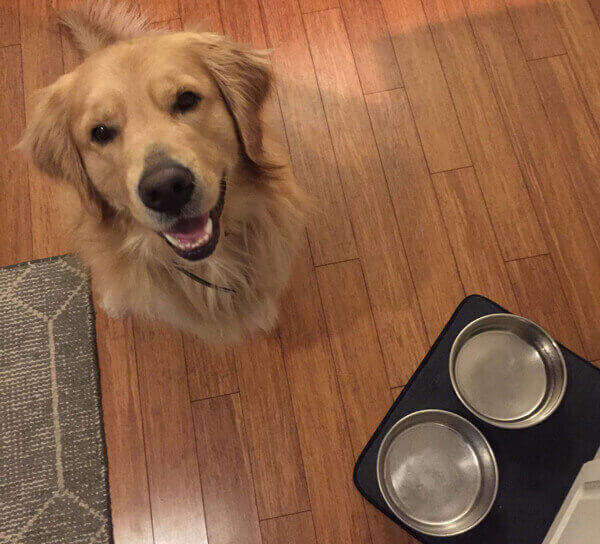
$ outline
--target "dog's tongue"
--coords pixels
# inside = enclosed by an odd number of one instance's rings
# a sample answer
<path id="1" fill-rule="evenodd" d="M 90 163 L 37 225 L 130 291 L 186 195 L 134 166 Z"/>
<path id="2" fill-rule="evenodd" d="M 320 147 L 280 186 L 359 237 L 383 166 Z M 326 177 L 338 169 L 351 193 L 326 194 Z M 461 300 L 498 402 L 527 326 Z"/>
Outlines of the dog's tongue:
<path id="1" fill-rule="evenodd" d="M 209 218 L 209 214 L 207 213 L 203 215 L 195 218 L 180 219 L 172 229 L 165 231 L 165 233 L 176 238 L 181 242 L 194 242 L 203 234 Z"/>

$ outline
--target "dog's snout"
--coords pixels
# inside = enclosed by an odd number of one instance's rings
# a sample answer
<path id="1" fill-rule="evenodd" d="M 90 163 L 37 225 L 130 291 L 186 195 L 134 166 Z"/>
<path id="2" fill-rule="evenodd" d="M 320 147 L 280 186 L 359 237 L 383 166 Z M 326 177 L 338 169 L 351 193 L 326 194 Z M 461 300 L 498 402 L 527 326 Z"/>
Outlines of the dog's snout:
<path id="1" fill-rule="evenodd" d="M 138 191 L 141 199 L 145 206 L 156 211 L 174 214 L 178 213 L 191 198 L 194 188 L 194 179 L 190 170 L 179 164 L 170 161 L 143 172 L 138 187 Z"/>

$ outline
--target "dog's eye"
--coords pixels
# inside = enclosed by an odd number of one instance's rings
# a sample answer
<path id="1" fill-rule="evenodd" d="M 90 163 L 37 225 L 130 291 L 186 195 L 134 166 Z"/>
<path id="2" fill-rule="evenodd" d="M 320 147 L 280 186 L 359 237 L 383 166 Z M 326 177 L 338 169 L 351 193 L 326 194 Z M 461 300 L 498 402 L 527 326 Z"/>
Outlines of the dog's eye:
<path id="1" fill-rule="evenodd" d="M 95 142 L 103 145 L 113 140 L 116 135 L 116 130 L 107 126 L 103 124 L 101 124 L 94 127 L 91 132 L 91 139 Z"/>
<path id="2" fill-rule="evenodd" d="M 175 103 L 173 107 L 174 111 L 178 113 L 184 113 L 194 108 L 200 101 L 200 97 L 194 92 L 187 91 L 185 92 L 181 92 L 177 95 Z"/>

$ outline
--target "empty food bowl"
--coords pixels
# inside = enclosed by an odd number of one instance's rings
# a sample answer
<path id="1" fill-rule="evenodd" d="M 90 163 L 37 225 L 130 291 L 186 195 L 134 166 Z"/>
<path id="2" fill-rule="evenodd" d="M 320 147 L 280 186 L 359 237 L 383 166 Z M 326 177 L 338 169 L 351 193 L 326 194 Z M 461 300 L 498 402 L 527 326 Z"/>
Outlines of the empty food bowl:
<path id="1" fill-rule="evenodd" d="M 377 476 L 380 490 L 390 510 L 403 522 L 410 527 L 425 534 L 435 536 L 449 536 L 462 533 L 472 528 L 484 519 L 494 503 L 498 487 L 498 467 L 491 447 L 481 432 L 467 420 L 450 412 L 439 410 L 425 410 L 410 414 L 397 422 L 384 437 L 379 450 L 377 464 Z"/>
<path id="2" fill-rule="evenodd" d="M 542 328 L 528 319 L 510 314 L 493 314 L 476 319 L 464 328 L 455 340 L 450 353 L 449 368 L 452 385 L 461 402 L 475 415 L 486 422 L 499 427 L 515 429 L 529 427 L 539 423 L 549 417 L 559 405 L 564 395 L 567 378 L 565 361 L 558 345 Z"/>

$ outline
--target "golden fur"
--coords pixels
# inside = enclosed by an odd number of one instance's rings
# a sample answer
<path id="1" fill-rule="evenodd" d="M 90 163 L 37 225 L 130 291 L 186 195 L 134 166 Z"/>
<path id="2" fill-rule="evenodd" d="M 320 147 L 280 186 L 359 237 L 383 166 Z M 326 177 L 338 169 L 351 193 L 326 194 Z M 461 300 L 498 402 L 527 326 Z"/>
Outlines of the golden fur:
<path id="1" fill-rule="evenodd" d="M 278 297 L 286 282 L 294 251 L 303 232 L 303 197 L 283 156 L 276 152 L 261 118 L 262 106 L 270 90 L 271 76 L 266 56 L 231 42 L 220 35 L 203 32 L 157 32 L 147 30 L 143 19 L 122 5 L 94 1 L 85 11 L 66 13 L 61 18 L 85 58 L 80 66 L 39 92 L 36 109 L 20 144 L 39 169 L 76 187 L 83 203 L 84 213 L 75 231 L 75 241 L 85 263 L 89 265 L 102 306 L 113 316 L 131 312 L 165 320 L 212 342 L 234 341 L 250 331 L 271 329 L 276 319 Z M 206 202 L 217 203 L 221 174 L 226 171 L 227 189 L 221 223 L 221 237 L 214 254 L 201 261 L 188 261 L 179 257 L 156 231 L 161 227 L 138 198 L 137 186 L 147 155 L 158 152 L 167 154 L 191 170 Z M 190 89 L 202 96 L 200 107 L 184 116 L 176 116 L 168 109 L 174 95 L 180 88 Z M 108 120 L 122 128 L 116 141 L 101 148 L 90 140 L 91 126 Z M 198 284 L 175 268 L 175 264 L 214 284 L 235 289 L 235 295 Z"/>

